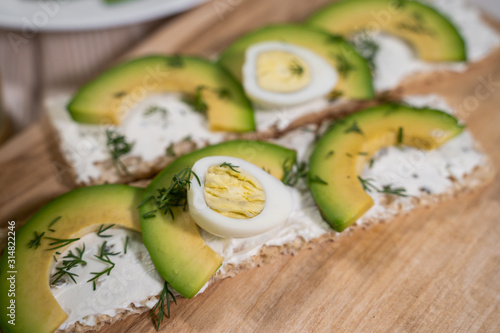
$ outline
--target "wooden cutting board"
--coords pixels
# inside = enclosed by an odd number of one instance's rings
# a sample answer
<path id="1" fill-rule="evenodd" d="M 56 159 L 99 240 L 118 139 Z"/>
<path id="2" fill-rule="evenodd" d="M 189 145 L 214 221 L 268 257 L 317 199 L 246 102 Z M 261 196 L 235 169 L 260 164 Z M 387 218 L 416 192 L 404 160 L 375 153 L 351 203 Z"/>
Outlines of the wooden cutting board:
<path id="1" fill-rule="evenodd" d="M 293 256 L 284 256 L 272 264 L 251 270 L 217 283 L 200 296 L 190 300 L 180 300 L 162 327 L 161 332 L 245 332 L 249 331 L 282 332 L 500 332 L 500 179 L 497 175 L 493 182 L 484 188 L 457 197 L 430 208 L 421 208 L 408 215 L 365 231 L 358 232 L 335 243 L 325 243 Z M 273 22 L 299 21 L 328 1 L 273 0 L 214 0 L 193 11 L 179 17 L 129 53 L 126 57 L 155 53 L 184 53 L 212 56 L 246 31 Z M 16 220 L 19 226 L 35 211 L 51 199 L 74 187 L 65 164 L 57 150 L 56 142 L 43 119 L 17 136 L 0 149 L 0 225 L 5 226 L 8 220 Z M 500 52 L 496 52 L 486 60 L 472 66 L 466 74 L 449 76 L 436 83 L 422 82 L 406 85 L 411 92 L 440 94 L 459 110 L 469 129 L 492 157 L 496 166 L 500 170 Z M 155 332 L 150 316 L 146 313 L 104 327 L 100 332 Z M 493 80 L 489 96 L 477 95 L 478 89 L 484 93 L 483 80 Z"/>

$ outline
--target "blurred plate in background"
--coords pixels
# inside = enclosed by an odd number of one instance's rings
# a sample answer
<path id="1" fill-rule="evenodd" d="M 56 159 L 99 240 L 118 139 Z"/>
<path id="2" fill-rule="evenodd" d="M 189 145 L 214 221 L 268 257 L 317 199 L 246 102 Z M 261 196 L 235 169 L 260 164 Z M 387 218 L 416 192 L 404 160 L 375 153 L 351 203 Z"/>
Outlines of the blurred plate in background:
<path id="1" fill-rule="evenodd" d="M 97 29 L 128 25 L 155 19 L 175 14 L 188 9 L 204 1 L 205 0 L 124 0 L 123 2 L 107 3 L 103 0 L 0 0 L 0 27 L 22 30 L 26 33 L 32 33 L 40 31 L 81 30 Z"/>

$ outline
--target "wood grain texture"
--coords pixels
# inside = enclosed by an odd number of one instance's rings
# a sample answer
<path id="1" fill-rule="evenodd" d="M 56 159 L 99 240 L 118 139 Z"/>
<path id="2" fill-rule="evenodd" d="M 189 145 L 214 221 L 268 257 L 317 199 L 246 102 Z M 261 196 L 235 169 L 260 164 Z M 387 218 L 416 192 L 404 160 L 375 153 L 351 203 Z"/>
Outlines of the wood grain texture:
<path id="1" fill-rule="evenodd" d="M 161 332 L 309 332 L 500 332 L 500 179 L 498 174 L 493 183 L 478 191 L 462 195 L 430 208 L 422 208 L 386 224 L 378 225 L 368 231 L 356 233 L 338 242 L 322 244 L 293 256 L 284 256 L 274 263 L 242 273 L 236 277 L 218 282 L 201 295 L 191 300 L 182 300 L 172 309 L 172 318 L 164 322 Z M 136 55 L 163 52 L 186 52 L 211 56 L 243 32 L 266 23 L 301 19 L 325 1 L 246 0 L 225 2 L 238 4 L 222 18 L 212 2 L 173 21 L 171 25 L 159 31 L 129 54 Z M 19 224 L 38 207 L 73 186 L 63 177 L 59 181 L 54 167 L 59 161 L 54 139 L 41 122 L 20 134 L 0 150 L 0 220 L 3 226 L 8 219 L 17 219 Z M 472 67 L 467 73 L 442 78 L 440 82 L 407 84 L 408 91 L 441 94 L 457 109 L 474 135 L 492 157 L 496 167 L 500 170 L 500 110 L 500 54 L 496 53 L 486 61 Z M 99 332 L 155 332 L 148 313 L 130 317 L 113 325 L 107 325 Z M 486 78 L 494 82 L 488 97 L 479 99 L 477 93 Z"/>

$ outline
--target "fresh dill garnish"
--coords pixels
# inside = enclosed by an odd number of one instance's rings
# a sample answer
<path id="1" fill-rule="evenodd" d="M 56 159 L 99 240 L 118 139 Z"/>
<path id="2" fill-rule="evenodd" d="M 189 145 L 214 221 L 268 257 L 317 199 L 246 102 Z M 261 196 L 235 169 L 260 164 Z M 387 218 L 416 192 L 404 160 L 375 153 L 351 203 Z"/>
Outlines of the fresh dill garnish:
<path id="1" fill-rule="evenodd" d="M 127 254 L 127 249 L 130 238 L 127 234 L 124 247 L 124 254 Z"/>
<path id="2" fill-rule="evenodd" d="M 400 187 L 394 188 L 389 184 L 390 185 L 385 185 L 380 189 L 372 183 L 374 180 L 370 178 L 364 179 L 359 176 L 358 175 L 358 179 L 362 185 L 363 189 L 368 192 L 370 192 L 374 190 L 379 193 L 391 194 L 394 195 L 404 197 L 408 197 L 408 196 L 405 189 Z"/>
<path id="3" fill-rule="evenodd" d="M 403 127 L 399 127 L 397 135 L 397 144 L 400 145 L 403 143 L 403 135 L 404 135 L 403 131 Z"/>
<path id="4" fill-rule="evenodd" d="M 217 95 L 219 99 L 230 99 L 231 97 L 231 92 L 226 88 L 217 88 L 219 89 L 214 89 L 214 91 Z"/>
<path id="5" fill-rule="evenodd" d="M 369 168 L 371 169 L 373 167 L 374 163 L 374 158 L 371 158 L 369 162 Z"/>
<path id="6" fill-rule="evenodd" d="M 124 91 L 118 91 L 120 92 L 116 92 L 114 95 L 115 98 L 120 98 L 125 96 L 126 95 L 128 94 Z"/>
<path id="7" fill-rule="evenodd" d="M 327 159 L 332 156 L 333 156 L 335 152 L 332 150 L 328 152 L 325 156 L 326 160 Z"/>
<path id="8" fill-rule="evenodd" d="M 142 217 L 146 219 L 156 217 L 156 214 L 157 210 L 152 210 L 154 211 L 150 211 L 142 215 Z"/>
<path id="9" fill-rule="evenodd" d="M 192 136 L 190 135 L 188 135 L 181 140 L 183 142 L 187 141 L 191 141 L 192 140 Z"/>
<path id="10" fill-rule="evenodd" d="M 308 180 L 308 182 L 309 184 L 316 183 L 323 185 L 328 185 L 328 182 L 327 182 L 321 178 L 317 175 L 309 175 Z"/>
<path id="11" fill-rule="evenodd" d="M 383 193 L 390 194 L 403 197 L 407 197 L 408 196 L 406 193 L 406 189 L 405 189 L 401 187 L 393 188 L 392 185 L 388 184 L 390 185 L 384 185 L 382 189 L 383 190 L 379 190 L 379 193 Z"/>
<path id="12" fill-rule="evenodd" d="M 81 238 L 65 239 L 61 239 L 49 237 L 44 237 L 44 238 L 52 241 L 53 242 L 49 243 L 49 246 L 54 246 L 50 248 L 48 248 L 48 250 L 52 250 L 61 248 L 66 246 L 80 239 Z"/>
<path id="13" fill-rule="evenodd" d="M 343 96 L 343 92 L 338 90 L 333 90 L 327 95 L 327 99 L 330 101 L 333 101 Z"/>
<path id="14" fill-rule="evenodd" d="M 350 132 L 361 134 L 359 135 L 364 135 L 363 131 L 362 131 L 358 125 L 357 121 L 353 121 L 353 122 L 350 127 L 349 127 L 343 132 L 346 133 L 352 133 Z"/>
<path id="15" fill-rule="evenodd" d="M 369 192 L 371 192 L 372 189 L 378 192 L 378 188 L 373 184 L 372 183 L 374 180 L 370 178 L 364 179 L 362 177 L 358 176 L 358 179 L 362 185 L 364 191 Z"/>
<path id="16" fill-rule="evenodd" d="M 111 235 L 104 235 L 103 233 L 114 226 L 116 224 L 112 224 L 106 227 L 104 227 L 104 224 L 102 224 L 97 232 L 97 236 L 99 237 L 106 238 L 111 237 Z"/>
<path id="17" fill-rule="evenodd" d="M 336 61 L 336 68 L 340 75 L 345 78 L 349 75 L 349 73 L 355 69 L 355 68 L 352 64 L 347 58 L 344 54 L 338 53 L 340 54 L 334 54 L 333 56 Z"/>
<path id="18" fill-rule="evenodd" d="M 153 115 L 156 114 L 160 114 L 161 118 L 164 120 L 166 119 L 168 112 L 165 108 L 153 105 L 154 106 L 150 106 L 144 113 L 144 116 L 148 117 Z"/>
<path id="19" fill-rule="evenodd" d="M 184 67 L 184 61 L 181 55 L 174 55 L 167 58 L 167 64 L 169 67 L 180 68 Z"/>
<path id="20" fill-rule="evenodd" d="M 108 251 L 107 242 L 105 240 L 101 246 L 99 255 L 95 255 L 94 257 L 105 263 L 110 264 L 107 268 L 100 272 L 90 272 L 95 276 L 87 281 L 88 282 L 92 282 L 93 284 L 93 289 L 95 292 L 96 288 L 96 283 L 99 277 L 104 276 L 102 275 L 107 275 L 109 276 L 112 270 L 115 266 L 115 263 L 110 260 L 109 256 L 115 256 L 121 253 L 118 252 L 116 253 Z"/>
<path id="21" fill-rule="evenodd" d="M 176 155 L 175 151 L 174 150 L 174 145 L 172 141 L 167 148 L 166 151 L 166 155 L 169 156 L 175 157 Z"/>
<path id="22" fill-rule="evenodd" d="M 421 15 L 421 14 L 417 12 L 413 12 L 411 15 L 411 19 L 407 19 L 405 22 L 400 22 L 395 26 L 400 29 L 409 31 L 418 34 L 432 36 L 435 34 L 433 30 L 426 26 L 425 17 Z"/>
<path id="23" fill-rule="evenodd" d="M 328 35 L 326 39 L 326 42 L 329 43 L 337 43 L 342 42 L 344 41 L 343 37 L 336 35 Z"/>
<path id="24" fill-rule="evenodd" d="M 53 256 L 54 261 L 57 263 L 58 261 L 55 254 Z"/>
<path id="25" fill-rule="evenodd" d="M 239 166 L 232 165 L 231 163 L 226 162 L 222 163 L 219 167 L 227 167 L 231 169 L 233 171 L 237 173 L 239 173 L 241 172 L 237 170 L 234 168 L 239 168 Z"/>
<path id="26" fill-rule="evenodd" d="M 353 156 L 352 154 L 348 153 L 345 154 L 345 155 L 350 158 L 354 157 Z"/>
<path id="27" fill-rule="evenodd" d="M 78 277 L 78 275 L 74 273 L 70 272 L 70 270 L 80 264 L 83 266 L 87 265 L 87 262 L 82 259 L 85 251 L 85 244 L 83 244 L 82 248 L 75 248 L 75 255 L 71 250 L 67 255 L 63 257 L 62 264 L 56 268 L 56 272 L 50 277 L 55 279 L 50 283 L 53 285 L 55 284 L 65 276 L 68 276 L 76 284 L 75 276 Z M 54 257 L 55 260 L 55 254 Z"/>
<path id="28" fill-rule="evenodd" d="M 51 223 L 50 223 L 48 227 L 50 228 L 63 217 L 61 216 L 56 217 Z"/>
<path id="29" fill-rule="evenodd" d="M 283 162 L 283 172 L 284 174 L 282 179 L 282 183 L 289 186 L 295 186 L 301 178 L 305 178 L 308 173 L 308 168 L 306 162 L 299 162 L 297 161 L 293 162 L 289 158 Z"/>
<path id="30" fill-rule="evenodd" d="M 296 61 L 292 61 L 289 66 L 289 70 L 291 74 L 297 76 L 297 77 L 301 77 L 304 73 L 304 68 Z"/>
<path id="31" fill-rule="evenodd" d="M 38 234 L 35 230 L 34 235 L 34 239 L 30 240 L 28 244 L 29 249 L 34 247 L 36 250 L 41 244 L 41 240 L 45 233 L 45 232 L 40 233 L 42 234 Z"/>
<path id="32" fill-rule="evenodd" d="M 164 316 L 170 319 L 170 296 L 176 305 L 176 299 L 173 293 L 169 289 L 169 284 L 165 280 L 164 287 L 157 303 L 152 310 L 152 314 L 156 319 L 155 326 L 157 331 L 159 330 L 160 326 L 163 321 Z M 165 304 L 167 308 L 167 312 L 165 314 Z"/>
<path id="33" fill-rule="evenodd" d="M 127 154 L 131 151 L 134 144 L 127 142 L 125 137 L 114 130 L 106 129 L 106 133 L 107 141 L 106 143 L 108 152 L 110 155 L 114 166 L 118 175 L 122 176 L 122 170 L 125 174 L 130 175 L 126 167 L 120 159 L 122 156 Z"/>
<path id="34" fill-rule="evenodd" d="M 354 46 L 358 50 L 362 57 L 366 59 L 369 66 L 372 71 L 375 70 L 375 59 L 376 55 L 380 48 L 379 46 L 369 34 L 365 32 L 360 32 L 355 34 L 351 41 Z"/>
<path id="35" fill-rule="evenodd" d="M 207 89 L 207 87 L 202 85 L 201 86 L 197 86 L 194 95 L 184 97 L 183 100 L 184 102 L 192 107 L 194 111 L 204 113 L 208 110 L 208 106 L 205 101 L 202 94 L 203 90 Z"/>
<path id="36" fill-rule="evenodd" d="M 163 188 L 157 189 L 157 196 L 151 195 L 142 201 L 139 206 L 140 207 L 152 199 L 157 207 L 158 208 L 142 215 L 143 218 L 150 218 L 156 216 L 155 212 L 160 211 L 166 215 L 168 212 L 174 219 L 173 208 L 176 207 L 182 207 L 185 211 L 187 204 L 187 191 L 190 187 L 192 175 L 196 179 L 199 185 L 202 185 L 197 175 L 192 170 L 190 167 L 186 167 L 182 170 L 173 176 L 171 185 L 167 188 Z"/>

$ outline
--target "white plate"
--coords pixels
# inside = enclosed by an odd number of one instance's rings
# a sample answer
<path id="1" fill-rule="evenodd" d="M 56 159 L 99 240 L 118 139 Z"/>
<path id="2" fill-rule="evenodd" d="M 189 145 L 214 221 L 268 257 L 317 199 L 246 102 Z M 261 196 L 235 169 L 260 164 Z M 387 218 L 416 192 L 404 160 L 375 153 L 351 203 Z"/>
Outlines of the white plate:
<path id="1" fill-rule="evenodd" d="M 82 30 L 106 28 L 136 23 L 154 19 L 174 14 L 189 9 L 205 0 L 127 0 L 121 3 L 108 4 L 101 0 L 0 0 L 0 27 L 22 30 L 25 34 L 31 34 L 39 31 Z"/>

